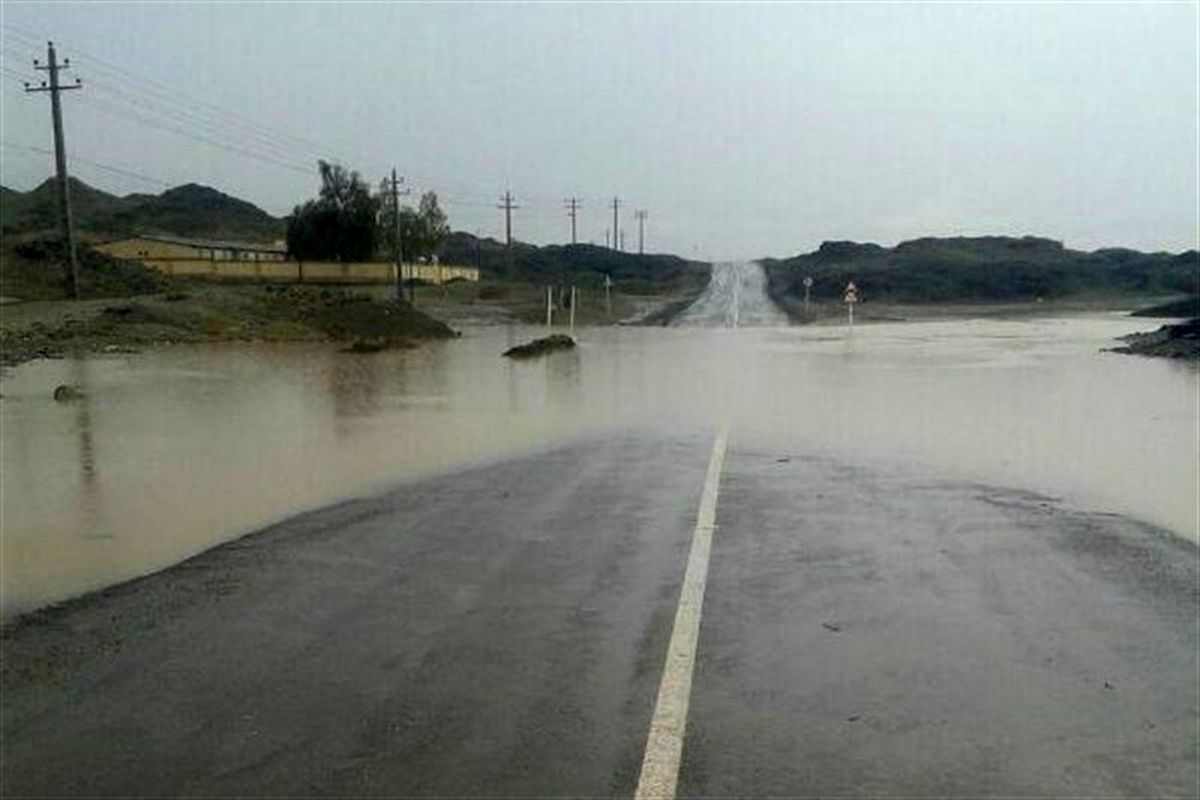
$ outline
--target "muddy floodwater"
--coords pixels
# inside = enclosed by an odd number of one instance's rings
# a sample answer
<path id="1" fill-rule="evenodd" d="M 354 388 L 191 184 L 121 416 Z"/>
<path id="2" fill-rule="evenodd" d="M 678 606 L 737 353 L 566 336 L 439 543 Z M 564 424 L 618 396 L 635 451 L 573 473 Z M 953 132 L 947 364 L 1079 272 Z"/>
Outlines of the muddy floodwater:
<path id="1" fill-rule="evenodd" d="M 1197 531 L 1197 372 L 1193 366 L 1100 352 L 1118 335 L 1157 326 L 1112 314 L 1036 320 L 987 320 L 881 324 L 854 328 L 604 328 L 578 331 L 579 348 L 520 364 L 499 357 L 504 348 L 542 333 L 538 329 L 474 328 L 460 338 L 405 351 L 353 356 L 331 346 L 261 345 L 179 346 L 134 355 L 33 362 L 11 370 L 1 380 L 3 612 L 8 615 L 145 573 L 299 511 L 380 490 L 411 479 L 629 428 L 695 433 L 731 422 L 731 443 L 791 454 L 817 453 L 852 463 L 888 463 L 941 479 L 1029 489 L 1073 507 L 1128 515 L 1194 539 Z M 64 382 L 79 385 L 85 397 L 67 404 L 53 401 L 53 389 Z"/>

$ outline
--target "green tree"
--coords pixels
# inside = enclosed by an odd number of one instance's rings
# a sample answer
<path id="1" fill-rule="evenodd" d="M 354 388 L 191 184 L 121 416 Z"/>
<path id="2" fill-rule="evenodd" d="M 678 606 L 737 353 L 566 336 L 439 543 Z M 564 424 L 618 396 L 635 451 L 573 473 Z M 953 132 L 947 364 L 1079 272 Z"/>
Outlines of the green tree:
<path id="1" fill-rule="evenodd" d="M 436 192 L 428 191 L 422 195 L 413 223 L 413 233 L 414 243 L 412 252 L 415 256 L 428 258 L 439 251 L 450 231 L 447 216 L 439 206 Z"/>
<path id="2" fill-rule="evenodd" d="M 291 257 L 307 260 L 363 261 L 371 258 L 376 248 L 378 206 L 368 187 L 355 172 L 322 160 L 318 162 L 321 185 L 318 197 L 295 208 L 287 223 L 287 247 Z"/>
<path id="3" fill-rule="evenodd" d="M 400 221 L 404 260 L 408 261 L 432 256 L 439 251 L 450 231 L 447 216 L 439 205 L 436 193 L 430 190 L 421 196 L 417 209 L 402 205 L 400 211 Z M 377 253 L 380 258 L 390 260 L 393 256 L 395 220 L 389 179 L 385 178 L 380 183 L 377 202 L 380 209 Z"/>

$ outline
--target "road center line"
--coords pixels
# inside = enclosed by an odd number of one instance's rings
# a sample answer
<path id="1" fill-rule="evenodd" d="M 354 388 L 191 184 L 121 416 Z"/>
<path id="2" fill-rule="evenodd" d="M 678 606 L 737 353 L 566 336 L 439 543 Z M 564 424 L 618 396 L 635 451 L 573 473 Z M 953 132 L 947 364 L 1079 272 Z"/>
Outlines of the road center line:
<path id="1" fill-rule="evenodd" d="M 704 594 L 706 584 L 720 479 L 728 436 L 728 425 L 720 428 L 713 446 L 675 619 L 650 728 L 643 762 L 635 797 L 639 800 L 675 798 L 683 745 Z"/>

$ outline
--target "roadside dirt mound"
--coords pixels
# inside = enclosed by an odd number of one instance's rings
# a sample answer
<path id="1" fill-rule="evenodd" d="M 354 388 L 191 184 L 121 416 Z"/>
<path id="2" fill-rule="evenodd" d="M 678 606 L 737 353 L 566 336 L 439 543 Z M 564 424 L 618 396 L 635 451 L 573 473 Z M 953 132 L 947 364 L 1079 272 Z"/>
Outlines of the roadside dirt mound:
<path id="1" fill-rule="evenodd" d="M 71 297 L 69 270 L 64 244 L 59 239 L 44 236 L 24 239 L 6 239 L 0 250 L 0 295 L 22 299 L 59 299 Z M 136 262 L 112 258 L 82 243 L 77 250 L 80 272 L 81 295 L 85 298 L 122 297 L 156 293 L 164 290 L 171 284 L 167 277 Z"/>
<path id="2" fill-rule="evenodd" d="M 332 338 L 340 340 L 358 339 L 392 344 L 413 339 L 448 338 L 456 336 L 456 332 L 444 323 L 415 309 L 403 300 L 378 300 L 351 292 L 335 290 L 315 290 L 298 287 L 290 287 L 269 293 L 273 298 L 269 304 L 288 315 L 294 314 L 296 319 L 317 329 Z"/>
<path id="3" fill-rule="evenodd" d="M 363 341 L 377 344 L 380 349 L 457 335 L 452 329 L 401 301 L 369 299 L 348 290 L 194 283 L 176 285 L 171 292 L 143 295 L 134 300 L 95 300 L 16 303 L 8 307 L 0 323 L 0 365 L 13 365 L 35 358 L 58 358 L 69 352 L 125 352 L 142 347 L 174 343 L 222 341 Z"/>

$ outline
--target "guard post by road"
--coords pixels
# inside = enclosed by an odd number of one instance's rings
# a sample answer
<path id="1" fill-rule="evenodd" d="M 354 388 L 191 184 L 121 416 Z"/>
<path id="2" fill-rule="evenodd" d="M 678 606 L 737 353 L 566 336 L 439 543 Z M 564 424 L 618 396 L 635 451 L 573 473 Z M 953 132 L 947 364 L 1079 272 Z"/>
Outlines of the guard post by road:
<path id="1" fill-rule="evenodd" d="M 847 305 L 848 311 L 848 325 L 852 330 L 854 322 L 854 305 L 859 302 L 857 286 L 851 281 L 847 284 L 844 294 L 844 301 Z"/>

